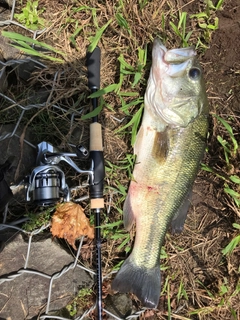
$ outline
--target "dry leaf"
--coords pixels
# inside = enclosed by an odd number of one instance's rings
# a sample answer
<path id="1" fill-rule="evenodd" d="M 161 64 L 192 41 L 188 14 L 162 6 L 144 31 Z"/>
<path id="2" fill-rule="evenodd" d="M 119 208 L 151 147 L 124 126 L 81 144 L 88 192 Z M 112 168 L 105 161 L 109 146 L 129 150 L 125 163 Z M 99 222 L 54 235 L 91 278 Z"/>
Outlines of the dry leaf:
<path id="1" fill-rule="evenodd" d="M 68 202 L 59 205 L 56 210 L 52 218 L 52 224 L 51 229 L 52 235 L 57 237 L 66 239 L 71 246 L 76 250 L 75 241 L 78 238 L 82 236 L 87 236 L 92 239 L 94 238 L 94 228 L 90 226 L 89 219 L 85 216 L 84 211 L 80 205 L 72 202 Z"/>

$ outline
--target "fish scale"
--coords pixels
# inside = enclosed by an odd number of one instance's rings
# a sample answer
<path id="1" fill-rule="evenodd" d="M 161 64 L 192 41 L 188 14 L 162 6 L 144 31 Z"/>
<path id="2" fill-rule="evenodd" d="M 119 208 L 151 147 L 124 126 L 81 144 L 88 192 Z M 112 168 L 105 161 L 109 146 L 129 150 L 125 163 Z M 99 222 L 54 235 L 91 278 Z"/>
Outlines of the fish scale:
<path id="1" fill-rule="evenodd" d="M 113 289 L 122 292 L 133 292 L 146 308 L 157 308 L 161 289 L 160 264 L 160 253 L 169 225 L 172 224 L 172 230 L 178 232 L 182 230 L 189 206 L 189 196 L 205 149 L 208 126 L 208 106 L 201 68 L 195 56 L 195 52 L 190 48 L 167 50 L 157 38 L 153 45 L 153 60 L 144 100 L 145 104 L 142 123 L 137 135 L 134 151 L 136 155 L 136 162 L 134 167 L 133 176 L 123 208 L 124 224 L 128 231 L 136 222 L 136 234 L 132 251 L 130 255 L 124 262 L 112 284 Z M 168 59 L 164 59 L 167 54 Z"/>
<path id="2" fill-rule="evenodd" d="M 149 170 L 146 170 L 144 178 L 145 190 L 151 182 L 149 177 L 155 177 L 155 180 L 161 181 L 160 185 L 155 186 L 155 189 L 158 189 L 158 197 L 157 202 L 151 199 L 151 194 L 156 195 L 151 192 L 145 191 L 145 204 L 142 203 L 141 212 L 152 211 L 158 211 L 157 216 L 150 216 L 140 215 L 136 217 L 137 221 L 137 228 L 146 230 L 146 225 L 150 225 L 150 232 L 144 232 L 149 236 L 149 240 L 137 230 L 136 235 L 136 241 L 138 247 L 134 246 L 132 254 L 136 256 L 136 262 L 140 265 L 146 265 L 150 264 L 146 252 L 150 248 L 145 244 L 153 243 L 157 243 L 158 249 L 154 256 L 151 257 L 153 261 L 150 265 L 156 265 L 159 261 L 159 251 L 165 236 L 165 232 L 175 212 L 182 200 L 187 194 L 193 183 L 199 164 L 195 161 L 196 157 L 201 158 L 204 151 L 205 145 L 205 137 L 207 129 L 207 121 L 206 117 L 200 117 L 186 128 L 178 130 L 169 130 L 169 135 L 173 134 L 180 141 L 173 141 L 173 148 L 170 147 L 168 159 L 160 169 L 154 165 L 155 160 L 150 155 L 148 158 Z M 188 138 L 194 136 L 191 131 L 195 131 L 202 135 L 202 139 L 197 138 L 197 145 L 194 139 Z M 130 185 L 129 193 L 131 196 L 131 188 L 136 187 L 136 192 L 138 192 L 138 196 L 142 198 L 142 190 L 137 191 L 136 183 Z M 137 182 L 137 174 L 139 173 L 134 170 L 133 176 Z M 147 154 L 150 154 L 149 150 L 153 147 L 150 143 L 148 146 Z M 163 213 L 168 213 L 168 223 L 166 223 L 166 214 Z M 161 228 L 162 220 L 165 229 Z M 159 225 L 159 229 L 155 228 L 155 224 Z M 176 155 L 179 160 L 176 162 Z M 186 141 L 188 147 L 186 151 Z M 168 190 L 172 190 L 169 195 Z M 158 234 L 162 235 L 161 239 Z M 173 168 L 177 168 L 176 172 Z M 152 167 L 156 170 L 151 170 Z M 141 188 L 143 188 L 141 183 Z"/>

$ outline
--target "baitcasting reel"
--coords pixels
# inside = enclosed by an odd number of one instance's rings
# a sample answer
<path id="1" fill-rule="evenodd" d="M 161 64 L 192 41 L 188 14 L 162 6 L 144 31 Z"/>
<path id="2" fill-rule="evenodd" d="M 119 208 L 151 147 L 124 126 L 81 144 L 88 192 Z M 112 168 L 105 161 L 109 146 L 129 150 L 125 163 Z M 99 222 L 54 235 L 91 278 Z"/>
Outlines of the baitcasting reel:
<path id="1" fill-rule="evenodd" d="M 30 201 L 40 206 L 52 205 L 61 200 L 66 201 L 70 201 L 70 191 L 65 179 L 64 172 L 56 165 L 61 161 L 65 161 L 74 169 L 79 173 L 89 175 L 91 185 L 93 178 L 93 161 L 91 161 L 91 165 L 89 170 L 81 170 L 73 161 L 70 157 L 78 157 L 83 160 L 88 158 L 89 154 L 88 150 L 81 146 L 76 146 L 76 153 L 70 153 L 60 152 L 50 144 L 46 142 L 42 142 L 38 145 L 38 149 L 37 162 L 36 160 L 37 167 L 33 169 L 31 175 L 27 176 L 25 180 L 26 196 L 26 201 Z"/>

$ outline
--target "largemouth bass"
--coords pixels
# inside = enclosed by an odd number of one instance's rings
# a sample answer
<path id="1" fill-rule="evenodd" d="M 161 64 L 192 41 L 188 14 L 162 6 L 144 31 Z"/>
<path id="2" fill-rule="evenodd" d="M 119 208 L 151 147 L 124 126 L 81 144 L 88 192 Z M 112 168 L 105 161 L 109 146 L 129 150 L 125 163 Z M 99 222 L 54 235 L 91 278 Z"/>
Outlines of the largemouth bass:
<path id="1" fill-rule="evenodd" d="M 185 48 L 169 50 L 156 38 L 153 43 L 152 58 L 152 65 L 144 100 L 144 114 L 134 147 L 136 158 L 133 175 L 123 209 L 125 228 L 130 231 L 135 221 L 136 225 L 136 235 L 133 249 L 130 255 L 125 261 L 112 283 L 112 288 L 117 291 L 134 293 L 146 308 L 156 308 L 158 304 L 161 290 L 160 263 L 160 252 L 168 229 L 171 224 L 173 232 L 181 232 L 186 218 L 189 205 L 189 198 L 194 180 L 197 174 L 200 162 L 204 153 L 208 128 L 208 105 L 202 71 L 196 57 L 196 53 L 193 48 Z"/>

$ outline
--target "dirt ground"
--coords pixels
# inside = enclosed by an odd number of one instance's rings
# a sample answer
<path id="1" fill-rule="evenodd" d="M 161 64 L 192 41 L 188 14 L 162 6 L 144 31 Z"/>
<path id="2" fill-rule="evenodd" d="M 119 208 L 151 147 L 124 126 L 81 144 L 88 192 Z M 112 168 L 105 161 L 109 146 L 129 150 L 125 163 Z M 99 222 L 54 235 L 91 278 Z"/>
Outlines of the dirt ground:
<path id="1" fill-rule="evenodd" d="M 239 144 L 240 120 L 240 0 L 225 0 L 222 10 L 215 11 L 219 21 L 219 28 L 210 34 L 208 49 L 198 51 L 204 71 L 210 108 L 210 123 L 207 150 L 203 162 L 213 170 L 212 174 L 201 169 L 194 185 L 192 203 L 182 234 L 178 235 L 167 234 L 164 249 L 167 253 L 161 261 L 162 273 L 162 293 L 157 311 L 147 310 L 141 315 L 141 319 L 240 320 L 240 264 L 240 246 L 238 245 L 230 255 L 223 255 L 222 251 L 233 238 L 239 235 L 239 230 L 233 227 L 233 223 L 240 224 L 240 211 L 230 196 L 224 192 L 225 182 L 220 176 L 239 175 L 239 151 L 230 157 L 230 165 L 226 164 L 224 151 L 217 138 L 219 135 L 231 145 L 231 139 L 214 115 L 216 114 L 226 120 L 231 125 L 235 138 Z M 119 73 L 116 60 L 120 53 L 124 52 L 127 61 L 131 64 L 137 57 L 135 50 L 137 46 L 143 46 L 146 40 L 150 43 L 149 39 L 159 33 L 161 18 L 154 17 L 153 12 L 166 9 L 166 16 L 174 5 L 191 14 L 202 11 L 204 1 L 193 1 L 181 0 L 166 2 L 149 1 L 143 18 L 136 13 L 136 1 L 126 2 L 133 32 L 138 41 L 136 45 L 128 39 L 129 34 L 118 30 L 115 25 L 103 35 L 100 45 L 102 52 L 102 88 L 118 80 Z M 84 58 L 87 41 L 80 36 L 77 40 L 78 50 L 69 44 L 61 49 L 66 50 L 73 60 L 79 57 L 71 66 L 70 58 L 64 67 L 65 72 L 69 67 L 73 75 L 67 79 L 60 79 L 53 95 L 53 102 L 62 105 L 76 101 L 76 96 L 82 95 L 81 104 L 87 104 L 87 95 L 83 94 L 87 87 L 83 72 L 78 70 L 77 62 L 84 70 Z M 118 107 L 120 100 L 114 93 L 110 93 L 105 100 L 108 107 L 100 117 L 104 131 L 105 159 L 117 165 L 127 154 L 132 152 L 128 136 L 119 136 L 113 132 L 118 127 L 123 116 Z M 36 132 L 39 124 L 35 118 L 29 126 L 33 132 L 34 139 L 41 138 L 46 135 L 61 147 L 66 147 L 64 138 L 80 134 L 85 143 L 89 130 L 84 128 L 74 133 L 67 130 L 65 118 L 54 127 L 45 125 L 43 132 Z M 117 249 L 121 242 L 106 236 L 103 240 L 103 272 L 108 273 L 114 265 L 127 256 L 125 252 Z M 68 27 L 59 11 L 72 6 L 66 1 L 54 1 L 59 10 L 54 12 L 55 26 L 61 20 L 65 32 L 60 33 L 57 27 L 46 36 L 59 39 L 56 45 L 61 47 L 73 30 L 70 22 Z M 40 82 L 44 88 L 49 86 L 51 76 L 57 70 L 53 64 L 46 71 L 41 71 L 36 81 L 32 78 L 30 88 Z M 116 179 L 127 187 L 129 179 L 127 173 L 119 170 L 114 177 L 107 172 L 106 186 L 116 187 Z M 98 2 L 97 7 L 101 10 L 101 18 L 105 23 L 117 5 L 116 1 Z M 123 199 L 114 195 L 113 202 L 115 201 L 103 222 L 113 222 L 120 218 L 116 205 L 122 205 Z M 82 251 L 82 257 L 88 264 L 92 263 L 93 247 L 91 242 L 86 241 Z M 172 30 L 168 29 L 165 34 L 169 39 L 168 45 L 179 46 L 179 39 L 170 35 Z M 115 295 L 110 288 L 111 280 L 105 280 L 104 285 L 104 297 Z M 136 89 L 142 96 L 146 87 L 146 82 L 142 81 Z M 136 310 L 141 307 L 139 302 L 133 295 L 129 295 Z M 79 16 L 83 24 L 90 22 L 90 18 L 86 13 Z M 68 174 L 74 184 L 79 179 L 68 170 Z M 96 1 L 76 1 L 81 4 L 96 5 Z M 143 76 L 147 79 L 149 71 L 148 64 Z M 131 86 L 124 82 L 125 90 L 131 90 Z M 11 97 L 16 97 L 14 89 L 10 88 Z M 106 193 L 106 203 L 109 204 L 110 193 Z M 51 18 L 51 9 L 44 16 Z M 134 235 L 131 233 L 131 241 L 127 244 L 131 246 Z M 150 62 L 151 52 L 149 48 L 148 58 Z M 45 6 L 49 6 L 48 1 L 43 1 Z M 132 52 L 125 50 L 128 45 Z M 196 23 L 192 23 L 192 28 L 196 28 Z M 62 126 L 62 132 L 56 130 Z M 28 86 L 26 81 L 23 86 Z M 239 187 L 235 191 L 240 192 Z"/>

